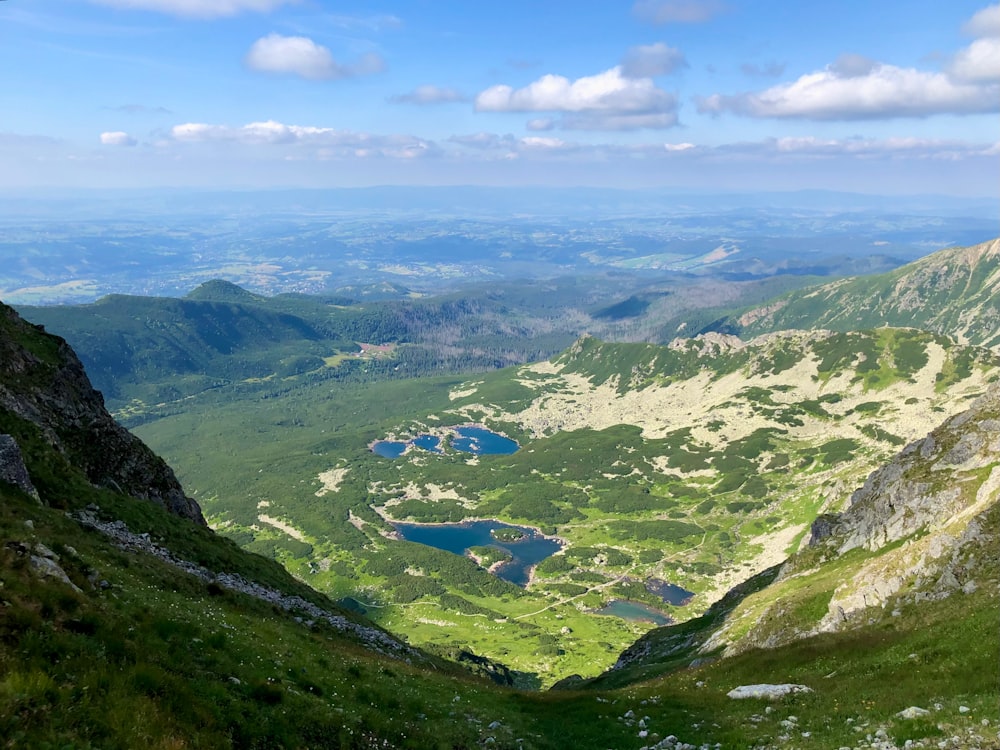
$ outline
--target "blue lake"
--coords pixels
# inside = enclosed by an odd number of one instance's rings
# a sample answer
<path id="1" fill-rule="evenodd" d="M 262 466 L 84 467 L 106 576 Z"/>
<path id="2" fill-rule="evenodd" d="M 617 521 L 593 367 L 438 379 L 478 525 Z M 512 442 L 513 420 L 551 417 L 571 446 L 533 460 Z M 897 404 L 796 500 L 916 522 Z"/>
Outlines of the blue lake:
<path id="1" fill-rule="evenodd" d="M 520 447 L 516 441 L 484 428 L 472 426 L 461 426 L 457 427 L 444 428 L 454 433 L 449 446 L 458 451 L 480 455 L 507 455 L 515 453 Z M 371 450 L 377 455 L 391 459 L 400 458 L 410 445 L 432 453 L 443 453 L 442 440 L 438 435 L 422 434 L 406 441 L 382 440 L 372 443 Z"/>
<path id="2" fill-rule="evenodd" d="M 668 624 L 673 621 L 669 616 L 643 603 L 625 600 L 615 600 L 596 611 L 596 614 L 614 616 L 628 620 L 651 622 L 659 626 Z"/>
<path id="3" fill-rule="evenodd" d="M 452 447 L 460 451 L 472 453 L 478 455 L 507 455 L 515 453 L 519 448 L 518 442 L 484 428 L 466 426 L 454 428 L 457 435 L 451 442 Z"/>
<path id="4" fill-rule="evenodd" d="M 387 458 L 395 459 L 403 455 L 407 447 L 407 443 L 398 441 L 392 441 L 384 440 L 375 442 L 372 446 L 372 451 L 377 455 Z"/>
<path id="5" fill-rule="evenodd" d="M 681 587 L 671 583 L 657 579 L 650 579 L 645 582 L 645 586 L 647 590 L 660 598 L 665 602 L 677 606 L 682 606 L 688 603 L 694 595 L 693 592 L 686 590 Z"/>
<path id="6" fill-rule="evenodd" d="M 498 521 L 489 520 L 449 524 L 418 524 L 396 523 L 392 524 L 403 538 L 409 541 L 423 544 L 463 556 L 469 548 L 475 546 L 495 546 L 509 551 L 513 557 L 495 572 L 498 577 L 520 586 L 525 586 L 529 580 L 530 568 L 560 550 L 562 545 L 556 540 L 545 537 L 533 529 L 505 524 Z M 499 541 L 490 534 L 495 529 L 516 529 L 524 535 L 522 539 L 515 541 Z"/>
<path id="7" fill-rule="evenodd" d="M 441 453 L 443 452 L 440 446 L 441 440 L 438 436 L 426 435 L 420 435 L 410 441 L 415 446 L 424 450 L 437 453 Z"/>

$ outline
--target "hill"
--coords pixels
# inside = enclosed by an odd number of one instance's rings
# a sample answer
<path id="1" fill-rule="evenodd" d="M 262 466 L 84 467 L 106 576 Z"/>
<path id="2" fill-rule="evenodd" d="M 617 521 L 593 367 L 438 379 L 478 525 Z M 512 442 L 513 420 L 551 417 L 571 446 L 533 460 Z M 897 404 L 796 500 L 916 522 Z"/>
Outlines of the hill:
<path id="1" fill-rule="evenodd" d="M 842 280 L 795 292 L 766 304 L 716 322 L 712 328 L 747 336 L 778 330 L 826 328 L 841 331 L 875 328 L 882 326 L 911 327 L 950 335 L 960 342 L 992 347 L 1000 347 L 1000 238 L 974 246 L 945 249 L 884 274 Z"/>

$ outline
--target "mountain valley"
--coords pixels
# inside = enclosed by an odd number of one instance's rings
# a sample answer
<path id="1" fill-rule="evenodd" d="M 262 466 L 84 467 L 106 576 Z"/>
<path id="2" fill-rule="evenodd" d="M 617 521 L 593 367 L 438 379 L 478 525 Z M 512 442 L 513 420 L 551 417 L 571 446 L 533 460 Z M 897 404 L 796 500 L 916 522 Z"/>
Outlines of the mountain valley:
<path id="1" fill-rule="evenodd" d="M 111 423 L 67 346 L 5 310 L 2 429 L 20 447 L 24 471 L 4 474 L 3 709 L 5 734 L 26 745 L 158 746 L 505 747 L 809 747 L 996 746 L 997 638 L 1000 355 L 989 324 L 999 270 L 996 242 L 944 251 L 891 272 L 804 291 L 740 312 L 696 336 L 643 344 L 584 335 L 540 362 L 523 349 L 515 367 L 472 373 L 454 365 L 416 378 L 385 374 L 402 364 L 406 336 L 379 338 L 374 315 L 306 299 L 263 298 L 227 284 L 208 285 L 185 301 L 152 302 L 120 297 L 40 317 L 112 386 L 109 403 L 178 473 L 158 494 L 135 484 L 158 460 L 145 450 L 122 462 L 122 436 L 79 426 Z M 535 528 L 564 545 L 536 567 L 527 588 L 504 581 L 473 559 L 400 539 L 396 522 L 447 524 L 485 518 Z M 454 426 L 481 425 L 518 442 L 508 455 L 471 454 L 454 446 Z M 803 684 L 810 688 L 768 705 L 726 697 L 729 689 L 756 682 Z M 826 310 L 869 310 L 852 328 L 844 317 L 805 319 L 789 330 L 778 314 L 818 300 Z M 597 612 L 616 601 L 649 607 L 677 623 L 665 627 Z M 373 443 L 439 437 L 439 451 L 410 446 L 397 459 L 378 456 Z M 676 323 L 694 334 L 702 313 L 690 306 L 675 310 Z M 692 598 L 671 605 L 649 583 L 681 587 Z M 883 309 L 862 300 L 859 290 L 884 300 L 883 284 L 899 292 Z M 103 678 L 98 655 L 108 654 L 117 671 Z M 156 360 L 124 355 L 146 350 L 163 355 Z M 330 377 L 348 359 L 352 376 Z M 921 310 L 902 320 L 891 310 Z"/>

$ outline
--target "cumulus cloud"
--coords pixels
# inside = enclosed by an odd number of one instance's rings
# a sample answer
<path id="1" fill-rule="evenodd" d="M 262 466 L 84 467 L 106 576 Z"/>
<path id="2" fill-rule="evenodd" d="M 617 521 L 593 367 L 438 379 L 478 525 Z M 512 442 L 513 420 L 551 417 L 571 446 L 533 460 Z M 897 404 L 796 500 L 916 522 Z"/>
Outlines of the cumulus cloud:
<path id="1" fill-rule="evenodd" d="M 450 103 L 467 101 L 467 97 L 455 89 L 430 85 L 420 85 L 410 93 L 390 97 L 389 101 L 393 103 L 424 105 Z"/>
<path id="2" fill-rule="evenodd" d="M 133 146 L 137 145 L 137 140 L 126 132 L 120 131 L 109 131 L 100 134 L 100 141 L 103 145 L 112 146 Z"/>
<path id="3" fill-rule="evenodd" d="M 982 37 L 1000 37 L 1000 3 L 983 8 L 979 11 L 964 25 L 963 29 L 968 35 L 979 38 Z"/>
<path id="4" fill-rule="evenodd" d="M 382 156 L 400 158 L 414 158 L 433 155 L 440 149 L 433 142 L 409 135 L 379 135 L 342 130 L 325 127 L 289 125 L 269 120 L 236 127 L 201 123 L 182 123 L 171 128 L 170 137 L 175 142 L 192 144 L 201 143 L 229 143 L 248 146 L 304 146 L 318 149 L 315 153 L 328 158 L 339 156 Z"/>
<path id="5" fill-rule="evenodd" d="M 300 0 L 91 0 L 100 4 L 120 8 L 153 11 L 181 17 L 200 18 L 213 18 L 234 16 L 246 11 L 259 12 L 268 12 L 285 5 L 294 4 Z"/>
<path id="6" fill-rule="evenodd" d="M 966 32 L 978 38 L 953 56 L 941 72 L 898 67 L 856 54 L 844 54 L 823 70 L 806 74 L 791 82 L 780 84 L 759 92 L 748 92 L 732 95 L 717 94 L 694 98 L 699 112 L 716 115 L 727 112 L 757 118 L 796 118 L 816 120 L 852 120 L 927 117 L 940 114 L 962 115 L 1000 112 L 1000 3 L 980 10 L 963 27 Z"/>
<path id="7" fill-rule="evenodd" d="M 620 130 L 669 127 L 677 123 L 677 102 L 673 95 L 658 87 L 648 78 L 629 78 L 624 75 L 620 66 L 604 72 L 572 81 L 562 76 L 548 74 L 518 90 L 506 85 L 496 85 L 480 93 L 475 99 L 475 110 L 483 112 L 555 112 L 566 113 L 559 126 L 570 129 L 605 130 Z"/>
<path id="8" fill-rule="evenodd" d="M 778 85 L 757 93 L 744 93 L 730 96 L 717 94 L 696 99 L 699 113 L 718 114 L 726 112 L 759 118 L 798 118 L 816 120 L 851 120 L 923 117 L 941 113 L 968 114 L 1000 111 L 1000 87 L 987 87 L 958 81 L 943 73 L 934 73 L 876 63 L 870 65 L 859 58 L 846 62 L 842 57 L 838 62 L 822 71 L 806 74 L 793 82 Z"/>
<path id="9" fill-rule="evenodd" d="M 719 0 L 637 0 L 633 6 L 633 14 L 639 19 L 655 24 L 680 23 L 701 23 L 712 19 L 726 10 L 726 5 Z"/>
<path id="10" fill-rule="evenodd" d="M 660 42 L 649 45 L 634 46 L 628 50 L 621 63 L 622 75 L 629 78 L 646 78 L 669 74 L 678 69 L 688 67 L 688 63 L 680 50 L 668 46 L 664 43 Z"/>
<path id="11" fill-rule="evenodd" d="M 272 33 L 255 41 L 246 56 L 245 65 L 255 71 L 298 75 L 309 80 L 332 80 L 381 72 L 385 67 L 384 62 L 379 56 L 372 53 L 363 56 L 354 64 L 344 65 L 337 62 L 327 48 L 306 37 L 298 36 L 288 36 Z"/>
<path id="12" fill-rule="evenodd" d="M 955 55 L 948 69 L 949 73 L 955 78 L 963 81 L 987 83 L 992 82 L 1000 82 L 1000 38 L 984 38 L 978 39 Z"/>

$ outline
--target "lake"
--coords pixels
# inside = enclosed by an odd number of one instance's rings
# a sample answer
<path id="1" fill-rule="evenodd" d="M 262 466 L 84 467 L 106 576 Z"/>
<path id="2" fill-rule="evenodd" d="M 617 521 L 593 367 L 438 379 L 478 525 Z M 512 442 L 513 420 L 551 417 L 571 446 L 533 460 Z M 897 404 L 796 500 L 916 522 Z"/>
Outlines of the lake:
<path id="1" fill-rule="evenodd" d="M 520 447 L 516 441 L 485 428 L 474 426 L 456 426 L 443 429 L 453 433 L 449 446 L 457 451 L 481 455 L 509 455 L 515 453 Z M 407 441 L 389 440 L 380 440 L 373 443 L 370 449 L 377 455 L 392 459 L 401 457 L 410 445 L 426 451 L 440 454 L 444 453 L 441 436 L 428 434 L 421 434 Z"/>
<path id="2" fill-rule="evenodd" d="M 650 579 L 644 582 L 647 590 L 660 598 L 665 602 L 677 606 L 682 606 L 687 604 L 695 594 L 674 584 L 658 579 Z"/>
<path id="3" fill-rule="evenodd" d="M 528 583 L 531 567 L 563 548 L 559 541 L 544 536 L 534 529 L 506 524 L 493 520 L 478 521 L 446 524 L 422 524 L 392 523 L 400 535 L 408 541 L 419 543 L 464 556 L 469 548 L 475 546 L 492 546 L 501 548 L 511 553 L 512 559 L 495 571 L 498 577 L 522 587 Z M 515 529 L 524 535 L 518 541 L 499 541 L 490 534 L 495 529 Z"/>
<path id="4" fill-rule="evenodd" d="M 453 428 L 458 436 L 453 438 L 451 442 L 452 447 L 460 451 L 472 453 L 478 455 L 509 455 L 514 453 L 519 449 L 519 445 L 516 441 L 484 428 L 467 426 Z"/>
<path id="5" fill-rule="evenodd" d="M 673 621 L 669 616 L 643 603 L 625 600 L 614 600 L 595 612 L 596 614 L 614 616 L 627 620 L 651 622 L 658 626 L 668 625 Z"/>

